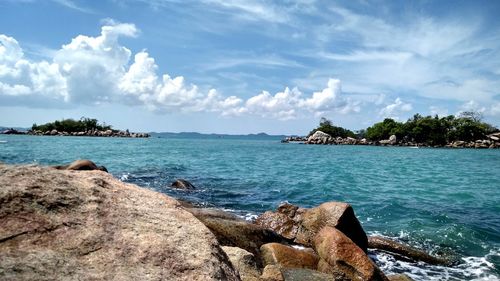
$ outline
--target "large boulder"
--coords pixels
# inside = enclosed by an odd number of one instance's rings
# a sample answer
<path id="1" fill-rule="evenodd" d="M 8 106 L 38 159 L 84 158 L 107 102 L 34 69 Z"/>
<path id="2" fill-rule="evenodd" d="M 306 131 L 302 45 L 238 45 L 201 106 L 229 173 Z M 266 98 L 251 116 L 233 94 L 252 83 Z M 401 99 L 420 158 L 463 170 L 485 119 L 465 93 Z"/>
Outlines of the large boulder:
<path id="1" fill-rule="evenodd" d="M 314 246 L 320 258 L 318 266 L 318 270 L 322 272 L 337 275 L 344 275 L 347 280 L 374 281 L 389 280 L 385 276 L 370 258 L 366 254 L 363 250 L 356 245 L 352 240 L 343 233 L 335 228 L 326 226 L 316 235 L 314 242 Z"/>
<path id="2" fill-rule="evenodd" d="M 78 172 L 34 166 L 9 166 L 0 164 L 0 279 L 5 280 L 240 280 L 212 233 L 190 213 L 183 210 L 177 201 L 165 195 L 124 183 L 101 171 Z"/>
<path id="3" fill-rule="evenodd" d="M 326 202 L 314 208 L 308 209 L 299 208 L 288 203 L 280 205 L 277 212 L 267 212 L 257 218 L 255 223 L 272 230 L 289 239 L 293 239 L 297 243 L 307 246 L 311 246 L 316 234 L 325 226 L 329 226 L 337 228 L 345 234 L 351 239 L 362 249 L 367 252 L 367 237 L 360 223 L 355 216 L 353 208 L 349 204 L 341 202 Z"/>
<path id="4" fill-rule="evenodd" d="M 327 143 L 331 138 L 332 137 L 328 134 L 318 130 L 310 136 L 308 137 L 307 142 L 308 143 L 316 144 L 317 143 Z"/>
<path id="5" fill-rule="evenodd" d="M 258 267 L 255 256 L 251 253 L 243 249 L 235 247 L 222 246 L 223 251 L 227 254 L 231 263 L 235 269 L 239 272 L 239 275 L 242 281 L 260 281 L 260 277 L 261 273 L 260 269 Z"/>
<path id="6" fill-rule="evenodd" d="M 261 253 L 261 258 L 265 266 L 271 264 L 278 265 L 283 268 L 303 268 L 316 269 L 319 259 L 317 255 L 313 250 L 308 248 L 304 249 L 297 249 L 290 246 L 285 245 L 277 243 L 270 243 L 262 245 L 260 249 Z"/>
<path id="7" fill-rule="evenodd" d="M 171 183 L 171 187 L 178 188 L 176 189 L 191 190 L 196 189 L 196 188 L 193 184 L 188 181 L 184 179 L 176 179 L 175 181 Z"/>

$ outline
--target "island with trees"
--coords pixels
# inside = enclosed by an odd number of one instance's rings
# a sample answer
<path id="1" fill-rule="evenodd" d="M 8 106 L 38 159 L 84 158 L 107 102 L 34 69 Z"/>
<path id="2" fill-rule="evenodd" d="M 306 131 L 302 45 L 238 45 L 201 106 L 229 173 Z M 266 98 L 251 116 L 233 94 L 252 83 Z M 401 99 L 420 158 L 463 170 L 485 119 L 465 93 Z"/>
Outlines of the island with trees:
<path id="1" fill-rule="evenodd" d="M 23 132 L 11 129 L 3 132 L 10 134 L 24 134 L 40 136 L 81 136 L 104 137 L 121 137 L 142 138 L 146 138 L 150 136 L 148 133 L 139 133 L 129 132 L 129 130 L 117 130 L 112 128 L 112 126 L 104 123 L 101 124 L 97 119 L 83 117 L 79 120 L 67 119 L 58 120 L 41 125 L 33 124 L 32 128 L 26 132 Z"/>
<path id="2" fill-rule="evenodd" d="M 433 116 L 424 116 L 416 114 L 405 122 L 399 122 L 391 118 L 387 118 L 367 128 L 356 132 L 340 127 L 336 126 L 328 119 L 322 118 L 318 127 L 314 129 L 305 137 L 300 137 L 294 136 L 285 138 L 282 142 L 301 142 L 307 144 L 341 144 L 364 145 L 382 145 L 422 147 L 452 147 L 475 148 L 500 148 L 500 131 L 495 127 L 482 121 L 482 115 L 477 112 L 464 112 L 457 116 L 451 115 L 445 117 Z"/>

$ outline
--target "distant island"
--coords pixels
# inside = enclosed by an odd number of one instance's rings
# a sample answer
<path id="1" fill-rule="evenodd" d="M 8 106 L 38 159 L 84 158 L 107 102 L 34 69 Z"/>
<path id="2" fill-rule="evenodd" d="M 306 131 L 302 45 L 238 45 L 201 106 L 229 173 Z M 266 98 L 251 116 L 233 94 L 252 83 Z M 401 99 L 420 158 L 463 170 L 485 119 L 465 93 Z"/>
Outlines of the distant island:
<path id="1" fill-rule="evenodd" d="M 312 130 L 307 136 L 301 137 L 293 136 L 287 137 L 281 141 L 285 143 L 292 142 L 301 142 L 307 144 L 339 144 L 362 145 L 382 145 L 422 147 L 453 147 L 476 148 L 500 148 L 500 133 L 498 128 L 482 121 L 482 116 L 479 112 L 462 112 L 459 116 L 450 115 L 445 117 L 433 116 L 424 116 L 416 114 L 405 122 L 399 122 L 393 119 L 388 118 L 365 129 L 356 132 L 337 126 L 333 125 L 332 121 L 322 117 L 318 127 Z"/>
<path id="2" fill-rule="evenodd" d="M 1 131 L 4 134 L 23 134 L 41 136 L 81 136 L 104 137 L 120 137 L 143 138 L 151 137 L 148 133 L 141 133 L 129 132 L 129 130 L 120 130 L 112 129 L 112 125 L 100 124 L 97 119 L 83 117 L 79 120 L 67 119 L 58 120 L 41 125 L 33 124 L 30 130 L 24 131 L 12 128 Z"/>

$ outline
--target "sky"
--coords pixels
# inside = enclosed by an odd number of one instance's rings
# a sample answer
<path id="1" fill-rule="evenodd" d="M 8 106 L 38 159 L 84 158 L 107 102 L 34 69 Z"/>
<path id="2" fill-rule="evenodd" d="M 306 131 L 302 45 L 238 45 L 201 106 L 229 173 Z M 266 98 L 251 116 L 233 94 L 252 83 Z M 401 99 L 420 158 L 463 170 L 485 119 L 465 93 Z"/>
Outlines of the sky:
<path id="1" fill-rule="evenodd" d="M 221 133 L 240 134 L 265 132 L 271 134 L 306 134 L 317 125 L 321 117 L 329 118 L 334 124 L 354 130 L 365 128 L 386 118 L 404 121 L 415 114 L 444 116 L 472 110 L 480 112 L 488 123 L 500 127 L 500 1 L 418 1 L 222 0 L 113 0 L 91 1 L 61 0 L 0 0 L 0 125 L 26 127 L 66 118 L 92 117 L 118 128 L 136 131 Z"/>

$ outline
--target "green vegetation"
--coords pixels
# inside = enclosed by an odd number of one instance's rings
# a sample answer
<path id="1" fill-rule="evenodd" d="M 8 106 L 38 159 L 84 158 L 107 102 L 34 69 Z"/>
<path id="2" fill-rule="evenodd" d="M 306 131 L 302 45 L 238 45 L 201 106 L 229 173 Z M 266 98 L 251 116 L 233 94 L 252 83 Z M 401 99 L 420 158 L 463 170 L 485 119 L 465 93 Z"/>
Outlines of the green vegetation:
<path id="1" fill-rule="evenodd" d="M 356 136 L 353 132 L 347 129 L 333 125 L 331 121 L 323 117 L 321 119 L 318 127 L 310 132 L 309 136 L 313 134 L 318 130 L 328 134 L 331 136 L 336 137 L 340 137 L 344 138 L 349 137 L 355 138 Z"/>
<path id="2" fill-rule="evenodd" d="M 331 121 L 324 118 L 321 119 L 319 127 L 310 132 L 310 135 L 319 130 L 329 134 L 334 137 L 340 136 L 344 138 L 348 136 L 352 137 L 365 138 L 372 141 L 378 141 L 388 139 L 392 135 L 396 135 L 397 139 L 406 142 L 414 142 L 433 146 L 438 145 L 444 145 L 456 141 L 473 141 L 486 138 L 487 135 L 499 130 L 493 126 L 482 121 L 482 115 L 477 112 L 464 112 L 457 116 L 450 115 L 445 117 L 431 116 L 424 117 L 419 114 L 416 114 L 405 122 L 399 122 L 389 118 L 384 119 L 382 122 L 376 123 L 365 130 L 360 130 L 356 135 L 352 132 L 344 128 L 333 126 Z"/>
<path id="3" fill-rule="evenodd" d="M 60 121 L 56 121 L 48 123 L 41 125 L 33 124 L 32 129 L 33 131 L 37 131 L 36 130 L 45 132 L 46 131 L 56 130 L 60 132 L 66 132 L 70 133 L 77 132 L 82 132 L 92 130 L 104 131 L 109 130 L 113 127 L 104 123 L 103 124 L 99 124 L 97 119 L 87 118 L 83 117 L 79 120 L 69 119 L 64 119 Z"/>

